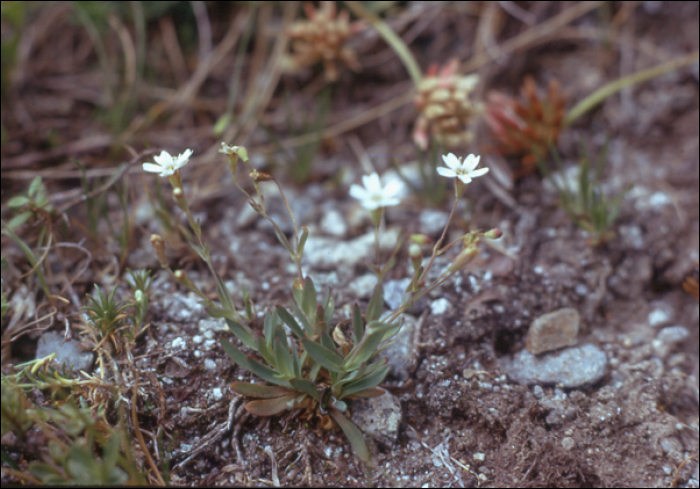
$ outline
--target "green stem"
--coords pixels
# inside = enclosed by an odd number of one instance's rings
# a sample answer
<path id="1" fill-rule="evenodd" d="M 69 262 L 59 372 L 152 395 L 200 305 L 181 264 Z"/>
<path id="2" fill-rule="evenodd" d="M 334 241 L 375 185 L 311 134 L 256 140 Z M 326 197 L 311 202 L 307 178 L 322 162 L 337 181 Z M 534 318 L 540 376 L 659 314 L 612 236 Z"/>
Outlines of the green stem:
<path id="1" fill-rule="evenodd" d="M 415 58 L 410 51 L 408 47 L 404 42 L 382 19 L 372 12 L 368 10 L 359 1 L 346 1 L 345 3 L 352 12 L 372 25 L 399 57 L 403 63 L 412 79 L 415 86 L 419 84 L 423 78 L 422 73 Z"/>
<path id="2" fill-rule="evenodd" d="M 690 54 L 630 75 L 614 81 L 600 88 L 588 96 L 571 109 L 564 119 L 563 125 L 567 126 L 571 124 L 587 112 L 610 96 L 628 86 L 643 82 L 685 66 L 692 64 L 698 60 L 699 53 L 697 51 Z"/>

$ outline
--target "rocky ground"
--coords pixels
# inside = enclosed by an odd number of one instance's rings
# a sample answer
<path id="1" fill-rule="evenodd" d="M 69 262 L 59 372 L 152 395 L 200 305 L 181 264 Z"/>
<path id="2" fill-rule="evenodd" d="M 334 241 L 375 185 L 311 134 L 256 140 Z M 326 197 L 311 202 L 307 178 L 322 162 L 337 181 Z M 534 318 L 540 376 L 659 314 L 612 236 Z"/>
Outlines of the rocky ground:
<path id="1" fill-rule="evenodd" d="M 218 340 L 231 337 L 223 322 L 209 318 L 195 296 L 176 285 L 164 271 L 158 271 L 151 292 L 150 328 L 133 349 L 133 363 L 147 381 L 140 393 L 142 427 L 163 429 L 172 444 L 170 479 L 173 485 L 464 487 L 698 487 L 699 302 L 681 288 L 686 277 L 697 276 L 699 237 L 699 147 L 698 66 L 678 70 L 612 96 L 559 140 L 567 167 L 576 162 L 579 136 L 596 152 L 610 139 L 604 177 L 605 192 L 616 193 L 630 185 L 614 228 L 617 237 L 595 248 L 558 205 L 556 190 L 535 173 L 518 180 L 504 194 L 494 190 L 495 173 L 471 183 L 451 234 L 457 238 L 467 229 L 502 229 L 501 251 L 485 246 L 477 261 L 409 310 L 395 344 L 386 352 L 393 367 L 384 385 L 389 393 L 370 402 L 350 404 L 351 416 L 370 439 L 373 461 L 367 466 L 357 459 L 342 432 L 293 417 L 256 418 L 243 411 L 244 400 L 229 388 L 232 381 L 252 379 L 226 356 Z M 350 316 L 351 305 L 368 303 L 375 281 L 366 264 L 375 250 L 370 217 L 346 192 L 350 183 L 360 181 L 359 164 L 340 174 L 353 157 L 349 150 L 323 156 L 318 176 L 305 185 L 284 188 L 299 223 L 311 229 L 302 267 L 317 287 L 332 287 L 339 320 Z M 267 223 L 257 218 L 234 188 L 230 176 L 219 179 L 217 191 L 207 197 L 184 168 L 185 191 L 197 196 L 192 207 L 201 221 L 216 264 L 239 302 L 244 285 L 261 311 L 288 300 L 295 269 Z M 484 78 L 503 90 L 526 71 L 542 79 L 558 78 L 573 101 L 620 74 L 618 56 L 630 55 L 624 48 L 607 49 L 603 43 L 572 43 L 553 49 L 546 48 L 506 61 L 515 65 L 509 73 L 501 68 Z M 658 61 L 698 48 L 698 8 L 687 1 L 660 6 L 644 1 L 628 34 L 642 52 Z M 439 237 L 453 200 L 431 207 L 408 195 L 402 205 L 386 209 L 385 255 L 401 230 Z M 387 153 L 402 153 L 410 138 L 404 114 L 396 113 L 358 133 L 375 167 L 388 167 Z M 126 260 L 126 267 L 160 270 L 147 238 L 162 230 L 147 199 L 132 202 L 138 240 Z M 396 308 L 411 272 L 404 252 L 385 282 L 385 307 Z M 187 252 L 172 253 L 206 292 L 215 292 L 211 276 Z M 34 346 L 55 341 L 47 333 L 25 337 L 12 348 L 14 364 L 32 355 Z M 285 207 L 272 188 L 268 195 L 268 208 L 286 232 L 292 230 Z M 403 146 L 391 143 L 397 136 L 374 137 L 386 127 L 404 128 Z M 452 251 L 436 260 L 436 274 L 456 256 Z M 415 175 L 415 163 L 406 162 L 403 172 Z M 491 156 L 484 152 L 481 166 L 491 166 Z"/>

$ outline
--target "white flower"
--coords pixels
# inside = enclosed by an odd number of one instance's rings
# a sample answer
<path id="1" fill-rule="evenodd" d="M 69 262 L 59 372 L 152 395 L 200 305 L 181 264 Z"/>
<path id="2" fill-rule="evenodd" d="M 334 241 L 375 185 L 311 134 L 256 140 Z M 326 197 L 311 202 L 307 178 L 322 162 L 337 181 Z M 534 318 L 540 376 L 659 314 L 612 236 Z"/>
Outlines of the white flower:
<path id="1" fill-rule="evenodd" d="M 458 178 L 465 184 L 471 183 L 472 179 L 486 174 L 489 170 L 488 168 L 475 169 L 479 165 L 480 156 L 472 154 L 468 155 L 463 162 L 456 156 L 452 153 L 442 156 L 444 162 L 448 168 L 441 167 L 437 168 L 437 172 L 442 176 L 450 178 Z"/>
<path id="2" fill-rule="evenodd" d="M 187 164 L 193 152 L 191 149 L 187 149 L 184 153 L 180 154 L 176 159 L 166 151 L 164 149 L 160 155 L 153 157 L 157 164 L 149 163 L 143 163 L 143 169 L 148 172 L 158 173 L 163 177 L 171 176 L 179 169 Z"/>
<path id="3" fill-rule="evenodd" d="M 375 210 L 382 207 L 397 205 L 400 201 L 398 195 L 402 190 L 402 186 L 401 182 L 397 180 L 392 180 L 383 188 L 377 173 L 373 173 L 362 177 L 364 188 L 354 183 L 350 189 L 350 195 L 355 198 L 361 201 L 361 205 L 368 210 Z"/>

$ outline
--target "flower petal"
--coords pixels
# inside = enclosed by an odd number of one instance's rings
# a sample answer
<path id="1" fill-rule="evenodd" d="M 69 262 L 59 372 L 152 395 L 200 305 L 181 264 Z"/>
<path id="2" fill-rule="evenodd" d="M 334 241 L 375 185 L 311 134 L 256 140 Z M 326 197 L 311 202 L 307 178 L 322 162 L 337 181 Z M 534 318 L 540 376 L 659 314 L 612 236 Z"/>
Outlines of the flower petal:
<path id="1" fill-rule="evenodd" d="M 164 170 L 161 166 L 151 163 L 143 163 L 143 167 L 144 171 L 155 173 L 160 173 Z"/>
<path id="2" fill-rule="evenodd" d="M 351 196 L 359 200 L 363 200 L 367 198 L 368 193 L 365 188 L 362 187 L 356 184 L 352 184 L 349 192 Z"/>
<path id="3" fill-rule="evenodd" d="M 479 164 L 480 156 L 474 155 L 475 154 L 471 154 L 466 157 L 463 165 L 465 169 L 469 172 L 470 172 L 475 169 L 478 165 Z"/>
<path id="4" fill-rule="evenodd" d="M 154 157 L 155 162 L 163 167 L 169 166 L 168 167 L 172 166 L 174 162 L 172 157 L 167 151 L 163 150 L 160 155 Z"/>
<path id="5" fill-rule="evenodd" d="M 456 172 L 454 170 L 445 168 L 443 167 L 438 167 L 437 170 L 438 174 L 445 177 L 449 178 L 453 178 L 457 176 Z"/>
<path id="6" fill-rule="evenodd" d="M 458 157 L 453 154 L 454 153 L 450 153 L 447 155 L 443 155 L 442 157 L 445 164 L 450 168 L 454 170 L 456 170 L 461 167 L 461 163 Z"/>
<path id="7" fill-rule="evenodd" d="M 472 177 L 470 178 L 475 178 L 483 175 L 489 172 L 489 168 L 481 168 L 472 171 L 468 174 Z"/>

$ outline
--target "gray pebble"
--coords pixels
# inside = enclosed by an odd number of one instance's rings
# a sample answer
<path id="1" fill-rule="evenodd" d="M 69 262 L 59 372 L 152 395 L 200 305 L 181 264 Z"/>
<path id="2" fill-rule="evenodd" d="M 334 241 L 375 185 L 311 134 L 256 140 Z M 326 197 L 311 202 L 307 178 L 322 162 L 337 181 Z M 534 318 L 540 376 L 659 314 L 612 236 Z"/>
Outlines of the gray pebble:
<path id="1" fill-rule="evenodd" d="M 567 307 L 543 315 L 534 320 L 529 330 L 526 342 L 526 346 L 529 351 L 535 355 L 554 350 L 568 346 L 576 345 L 580 319 L 578 311 L 575 309 Z"/>
<path id="2" fill-rule="evenodd" d="M 559 385 L 565 388 L 575 388 L 598 381 L 606 374 L 607 358 L 605 353 L 597 347 L 591 344 L 550 353 L 537 357 L 526 350 L 521 351 L 507 366 L 509 379 L 519 383 L 530 385 L 534 384 Z"/>
<path id="3" fill-rule="evenodd" d="M 562 446 L 565 450 L 570 451 L 576 447 L 576 443 L 574 439 L 571 437 L 564 437 L 562 440 Z"/>
<path id="4" fill-rule="evenodd" d="M 53 362 L 59 365 L 65 365 L 68 369 L 72 368 L 75 372 L 83 370 L 88 372 L 93 359 L 93 353 L 90 351 L 82 351 L 79 346 L 79 342 L 70 340 L 64 343 L 64 335 L 54 332 L 44 332 L 39 338 L 37 346 L 36 357 L 38 359 L 44 358 L 52 353 L 57 353 Z"/>
<path id="5" fill-rule="evenodd" d="M 396 442 L 398 435 L 398 431 L 402 416 L 402 412 L 399 400 L 388 392 L 378 397 L 356 401 L 352 405 L 352 421 L 367 434 L 381 442 L 391 446 Z"/>

